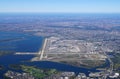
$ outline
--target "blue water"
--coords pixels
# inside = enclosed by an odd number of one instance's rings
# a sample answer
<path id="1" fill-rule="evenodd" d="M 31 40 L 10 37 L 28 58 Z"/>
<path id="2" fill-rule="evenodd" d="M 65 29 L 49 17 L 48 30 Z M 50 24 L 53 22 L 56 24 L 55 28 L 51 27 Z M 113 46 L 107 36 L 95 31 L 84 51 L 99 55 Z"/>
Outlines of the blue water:
<path id="1" fill-rule="evenodd" d="M 5 56 L 2 56 L 0 57 L 0 65 L 3 65 L 4 66 L 4 69 L 3 70 L 0 70 L 0 79 L 2 79 L 3 78 L 3 74 L 6 73 L 8 70 L 13 70 L 13 69 L 9 68 L 9 66 L 10 64 L 22 64 L 23 61 L 26 61 L 29 60 L 34 57 L 32 55 L 22 55 L 22 56 L 19 56 L 19 55 L 5 55 Z M 21 72 L 20 70 L 18 72 Z M 15 70 L 14 70 L 15 71 Z"/>
<path id="2" fill-rule="evenodd" d="M 33 55 L 17 55 L 9 54 L 11 55 L 0 56 L 0 65 L 3 65 L 5 68 L 4 69 L 0 71 L 0 79 L 4 78 L 3 77 L 3 74 L 9 70 L 14 70 L 8 67 L 10 66 L 8 65 L 13 64 L 21 64 L 32 65 L 45 69 L 43 68 L 56 69 L 62 71 L 68 71 L 75 72 L 77 74 L 80 72 L 84 73 L 88 75 L 89 72 L 95 72 L 97 71 L 96 68 L 89 69 L 78 67 L 73 66 L 65 64 L 54 62 L 49 61 L 29 62 L 25 62 L 23 61 L 27 61 L 34 57 Z M 35 36 L 28 34 L 19 33 L 11 32 L 0 32 L 0 41 L 3 41 L 1 42 L 0 43 L 0 50 L 7 50 L 15 52 L 36 52 L 41 48 L 42 44 L 42 42 L 44 38 Z M 20 38 L 22 37 L 23 39 L 16 40 L 4 41 L 2 40 L 6 39 L 13 38 L 11 39 L 16 38 Z M 21 70 L 18 70 L 18 72 L 21 72 Z M 14 71 L 16 71 L 15 69 Z"/>
<path id="3" fill-rule="evenodd" d="M 34 36 L 32 35 L 19 33 L 11 32 L 0 32 L 0 50 L 8 50 L 18 52 L 36 52 L 40 49 L 38 48 L 41 48 L 41 46 L 43 38 L 41 37 Z M 7 39 L 12 39 L 14 40 L 6 41 L 2 41 Z M 15 40 L 16 39 L 18 40 Z"/>
<path id="4" fill-rule="evenodd" d="M 0 32 L 0 50 L 10 51 L 14 53 L 17 52 L 35 52 L 39 51 L 42 45 L 42 42 L 44 38 L 35 36 L 28 34 L 19 33 L 13 32 Z M 11 54 L 10 55 L 0 56 L 0 65 L 3 65 L 5 67 L 4 70 L 0 71 L 0 79 L 2 79 L 2 75 L 8 70 L 12 70 L 8 67 L 10 64 L 22 64 L 22 61 L 30 60 L 30 59 L 34 57 L 35 56 L 29 55 L 18 56 Z M 9 39 L 14 39 L 12 40 L 7 40 Z"/>

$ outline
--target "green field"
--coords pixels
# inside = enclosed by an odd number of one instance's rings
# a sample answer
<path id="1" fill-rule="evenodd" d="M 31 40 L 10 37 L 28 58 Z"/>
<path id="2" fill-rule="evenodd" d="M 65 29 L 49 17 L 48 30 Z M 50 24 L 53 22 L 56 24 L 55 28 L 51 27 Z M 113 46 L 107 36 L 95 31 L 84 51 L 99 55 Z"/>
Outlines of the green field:
<path id="1" fill-rule="evenodd" d="M 36 78 L 39 79 L 44 79 L 46 77 L 50 76 L 50 75 L 58 73 L 55 69 L 40 69 L 33 66 L 29 66 L 21 65 L 23 71 L 32 75 Z"/>

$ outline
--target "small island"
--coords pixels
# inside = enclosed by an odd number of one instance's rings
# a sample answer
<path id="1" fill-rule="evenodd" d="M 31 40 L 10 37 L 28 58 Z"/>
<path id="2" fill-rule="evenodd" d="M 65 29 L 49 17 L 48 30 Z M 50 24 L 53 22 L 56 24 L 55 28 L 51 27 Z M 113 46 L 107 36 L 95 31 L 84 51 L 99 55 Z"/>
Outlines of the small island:
<path id="1" fill-rule="evenodd" d="M 0 64 L 0 70 L 4 69 L 3 68 L 2 64 L 1 66 Z"/>
<path id="2" fill-rule="evenodd" d="M 0 56 L 7 55 L 7 54 L 11 54 L 13 52 L 9 51 L 6 51 L 0 50 Z"/>

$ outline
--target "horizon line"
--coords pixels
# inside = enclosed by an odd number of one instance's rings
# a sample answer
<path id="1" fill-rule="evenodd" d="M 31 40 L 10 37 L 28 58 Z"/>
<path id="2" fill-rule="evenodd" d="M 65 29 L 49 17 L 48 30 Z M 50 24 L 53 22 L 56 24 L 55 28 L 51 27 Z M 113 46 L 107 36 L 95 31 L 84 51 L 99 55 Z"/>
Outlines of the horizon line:
<path id="1" fill-rule="evenodd" d="M 0 12 L 0 14 L 120 14 L 120 12 Z"/>

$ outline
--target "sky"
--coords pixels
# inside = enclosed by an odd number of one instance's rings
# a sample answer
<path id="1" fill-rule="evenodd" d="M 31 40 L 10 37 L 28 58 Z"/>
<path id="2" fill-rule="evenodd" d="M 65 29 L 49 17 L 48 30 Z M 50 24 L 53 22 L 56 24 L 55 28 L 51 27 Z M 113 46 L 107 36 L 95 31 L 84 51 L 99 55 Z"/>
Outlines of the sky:
<path id="1" fill-rule="evenodd" d="M 120 0 L 0 0 L 0 12 L 25 12 L 40 13 L 120 13 Z"/>

